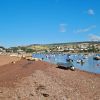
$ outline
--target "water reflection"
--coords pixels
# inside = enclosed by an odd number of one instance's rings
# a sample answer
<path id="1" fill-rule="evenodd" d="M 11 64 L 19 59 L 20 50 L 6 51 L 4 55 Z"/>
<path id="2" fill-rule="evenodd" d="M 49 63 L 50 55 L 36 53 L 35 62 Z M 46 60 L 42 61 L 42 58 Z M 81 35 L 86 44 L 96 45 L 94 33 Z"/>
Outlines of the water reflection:
<path id="1" fill-rule="evenodd" d="M 90 54 L 86 56 L 85 56 L 82 54 L 71 54 L 70 57 L 73 61 L 74 66 L 79 69 L 87 71 L 96 73 L 100 73 L 100 60 L 93 60 L 93 56 L 94 55 Z M 56 64 L 60 62 L 65 63 L 66 62 L 67 54 L 33 54 L 33 57 L 39 58 L 44 60 L 45 61 Z M 77 60 L 81 60 L 78 64 Z"/>

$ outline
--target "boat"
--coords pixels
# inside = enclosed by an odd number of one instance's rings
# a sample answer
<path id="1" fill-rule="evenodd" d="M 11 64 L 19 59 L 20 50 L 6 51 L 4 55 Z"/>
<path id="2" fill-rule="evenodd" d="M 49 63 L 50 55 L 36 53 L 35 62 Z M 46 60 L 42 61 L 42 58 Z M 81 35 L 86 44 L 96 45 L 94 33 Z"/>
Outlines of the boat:
<path id="1" fill-rule="evenodd" d="M 79 59 L 78 61 L 77 59 L 77 63 L 85 63 L 84 60 Z"/>
<path id="2" fill-rule="evenodd" d="M 75 68 L 72 62 L 68 62 L 66 63 L 57 63 L 57 66 L 60 68 L 69 69 L 73 71 L 75 70 Z"/>
<path id="3" fill-rule="evenodd" d="M 83 59 L 88 59 L 88 57 L 89 56 L 85 55 L 84 54 Z"/>
<path id="4" fill-rule="evenodd" d="M 95 60 L 100 60 L 100 56 L 98 55 L 97 55 L 92 58 Z"/>

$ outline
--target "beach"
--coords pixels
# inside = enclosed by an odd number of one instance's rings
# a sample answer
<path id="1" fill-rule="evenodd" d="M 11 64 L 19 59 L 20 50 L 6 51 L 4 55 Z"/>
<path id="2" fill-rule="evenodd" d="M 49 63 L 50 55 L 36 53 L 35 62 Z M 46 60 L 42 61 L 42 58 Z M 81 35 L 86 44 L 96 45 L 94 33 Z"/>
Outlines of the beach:
<path id="1" fill-rule="evenodd" d="M 20 57 L 14 56 L 11 57 L 10 55 L 0 55 L 0 66 L 11 63 L 12 61 L 16 61 L 20 60 Z"/>
<path id="2" fill-rule="evenodd" d="M 83 71 L 77 69 L 74 71 L 61 69 L 57 67 L 57 65 L 49 63 L 42 61 L 31 61 L 24 59 L 20 59 L 17 57 L 4 56 L 0 56 L 0 100 L 100 100 L 100 74 L 96 74 Z M 14 61 L 16 63 L 11 63 Z"/>

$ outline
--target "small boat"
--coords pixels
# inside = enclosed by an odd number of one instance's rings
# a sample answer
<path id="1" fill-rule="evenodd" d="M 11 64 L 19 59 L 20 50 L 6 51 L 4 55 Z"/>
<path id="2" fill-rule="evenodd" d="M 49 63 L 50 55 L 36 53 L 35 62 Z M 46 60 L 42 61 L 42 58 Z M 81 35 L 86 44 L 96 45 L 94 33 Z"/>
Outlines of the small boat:
<path id="1" fill-rule="evenodd" d="M 75 68 L 72 62 L 69 62 L 65 63 L 57 63 L 57 66 L 61 68 L 73 70 L 72 71 L 76 70 L 75 69 Z"/>
<path id="2" fill-rule="evenodd" d="M 88 59 L 88 56 L 83 56 L 83 59 Z"/>
<path id="3" fill-rule="evenodd" d="M 77 59 L 77 63 L 84 63 L 84 60 L 79 59 L 78 61 Z"/>
<path id="4" fill-rule="evenodd" d="M 77 63 L 80 63 L 81 61 L 82 60 L 77 60 Z"/>
<path id="5" fill-rule="evenodd" d="M 92 58 L 95 60 L 100 60 L 100 56 L 98 55 Z"/>

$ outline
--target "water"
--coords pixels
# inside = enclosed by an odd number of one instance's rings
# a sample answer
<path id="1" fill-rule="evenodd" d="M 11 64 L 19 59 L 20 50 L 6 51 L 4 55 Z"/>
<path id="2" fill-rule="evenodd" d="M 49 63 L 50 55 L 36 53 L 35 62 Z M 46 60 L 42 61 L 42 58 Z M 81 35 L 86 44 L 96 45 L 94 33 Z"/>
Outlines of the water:
<path id="1" fill-rule="evenodd" d="M 78 69 L 86 71 L 95 73 L 99 73 L 100 75 L 100 60 L 93 60 L 93 55 L 91 54 L 87 56 L 86 57 L 84 60 L 84 55 L 82 54 L 72 54 L 71 53 L 70 58 L 73 59 L 73 63 L 76 69 L 77 67 Z M 56 64 L 60 62 L 63 63 L 65 63 L 66 62 L 67 54 L 33 54 L 33 58 L 34 57 L 42 59 L 43 57 L 43 60 L 48 62 Z M 77 63 L 77 59 L 78 60 L 81 59 L 85 62 L 83 63 Z"/>

